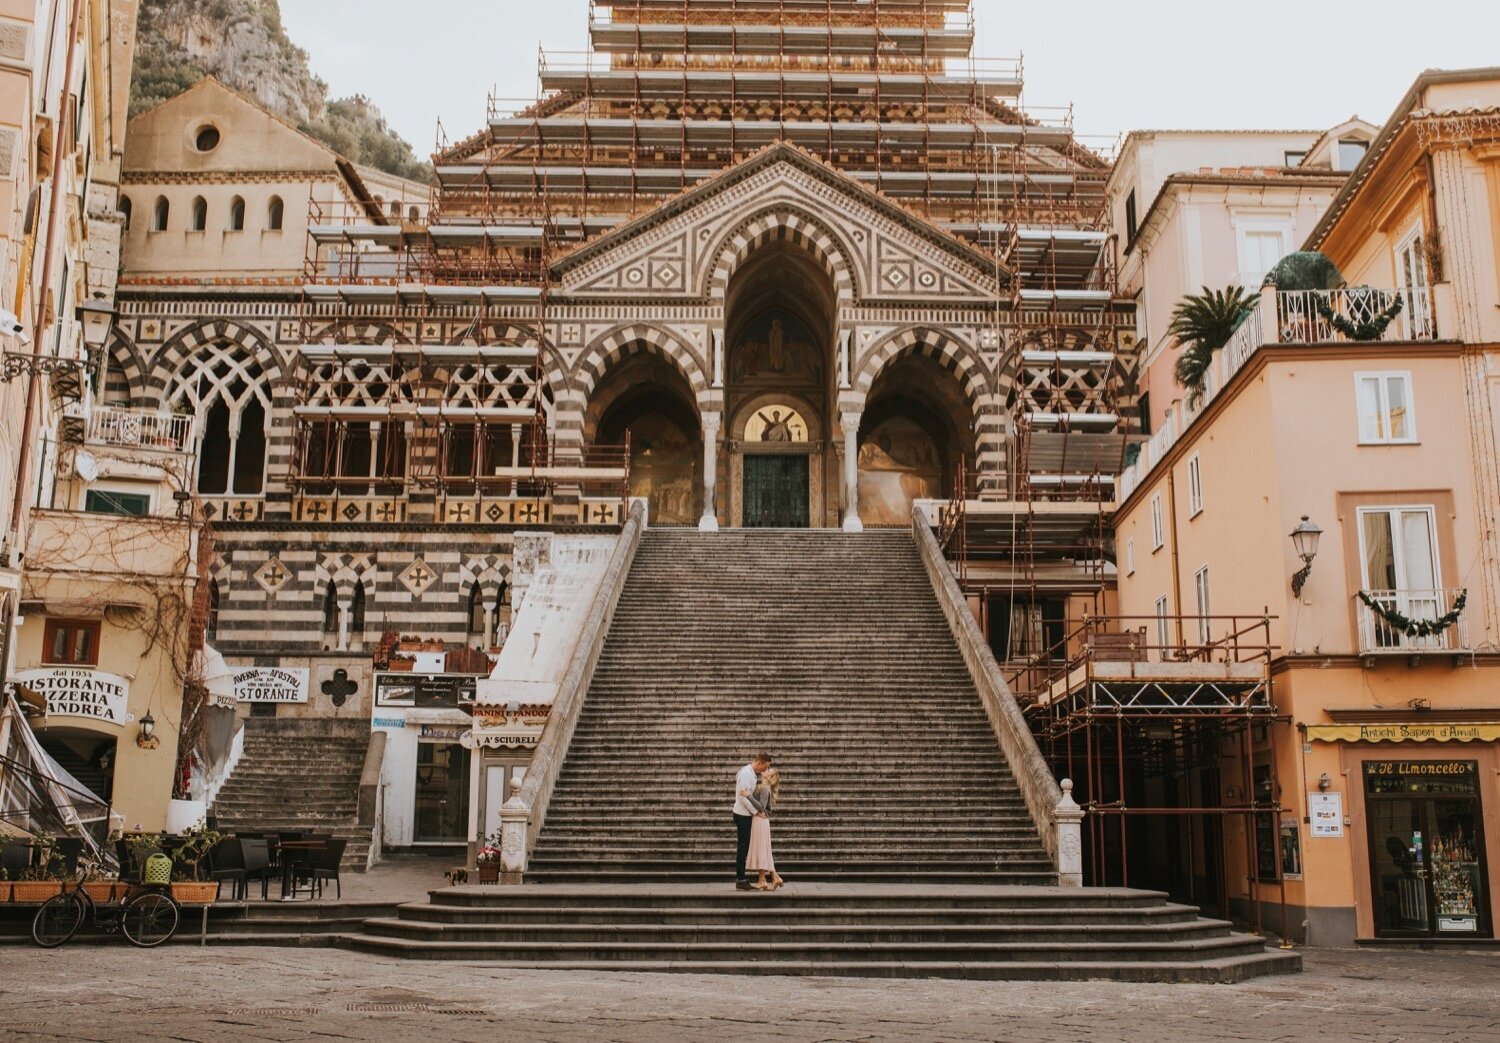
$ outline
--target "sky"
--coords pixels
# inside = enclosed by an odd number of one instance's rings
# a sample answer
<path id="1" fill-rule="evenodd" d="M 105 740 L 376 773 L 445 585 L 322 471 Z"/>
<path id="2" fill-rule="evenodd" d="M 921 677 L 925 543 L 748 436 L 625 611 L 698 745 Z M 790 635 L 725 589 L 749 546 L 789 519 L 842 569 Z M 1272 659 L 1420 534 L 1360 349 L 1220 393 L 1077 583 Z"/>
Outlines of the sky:
<path id="1" fill-rule="evenodd" d="M 1218 0 L 1138 0 L 1134 2 L 974 0 L 979 56 L 1024 59 L 1026 107 L 1038 110 L 1072 106 L 1076 131 L 1091 145 L 1105 146 L 1130 129 L 1324 129 L 1357 115 L 1383 123 L 1422 69 L 1500 65 L 1500 3 L 1485 0 L 1265 0 L 1231 7 Z M 433 148 L 439 118 L 453 140 L 470 135 L 485 125 L 488 95 L 529 101 L 537 96 L 537 50 L 581 52 L 587 50 L 588 0 L 280 0 L 290 38 L 309 52 L 313 70 L 330 84 L 334 96 L 365 93 L 382 109 L 391 124 L 425 157 Z"/>

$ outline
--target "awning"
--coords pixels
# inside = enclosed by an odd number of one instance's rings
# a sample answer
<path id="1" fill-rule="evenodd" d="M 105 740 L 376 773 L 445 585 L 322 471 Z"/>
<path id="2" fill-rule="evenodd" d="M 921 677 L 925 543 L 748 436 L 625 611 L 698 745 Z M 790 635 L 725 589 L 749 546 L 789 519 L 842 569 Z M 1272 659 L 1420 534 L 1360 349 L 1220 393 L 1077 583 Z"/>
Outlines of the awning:
<path id="1" fill-rule="evenodd" d="M 1341 742 L 1483 742 L 1500 741 L 1500 723 L 1424 722 L 1393 722 L 1374 724 L 1307 725 L 1304 730 L 1307 741 Z"/>
<path id="2" fill-rule="evenodd" d="M 232 708 L 236 705 L 236 700 L 233 681 L 234 670 L 226 662 L 220 653 L 206 642 L 201 650 L 195 653 L 194 670 L 208 692 L 211 700 L 215 705 Z"/>

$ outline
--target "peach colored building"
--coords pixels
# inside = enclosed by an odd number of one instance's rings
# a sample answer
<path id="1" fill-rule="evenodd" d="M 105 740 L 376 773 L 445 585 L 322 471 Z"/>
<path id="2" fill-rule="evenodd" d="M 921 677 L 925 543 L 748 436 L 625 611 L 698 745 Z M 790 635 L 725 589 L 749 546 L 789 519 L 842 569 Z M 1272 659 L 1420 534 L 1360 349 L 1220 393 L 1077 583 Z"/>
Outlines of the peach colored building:
<path id="1" fill-rule="evenodd" d="M 1119 234 L 1120 291 L 1136 301 L 1137 332 L 1142 351 L 1140 384 L 1143 427 L 1148 433 L 1159 429 L 1179 396 L 1172 374 L 1179 351 L 1167 328 L 1183 290 L 1219 289 L 1234 283 L 1255 290 L 1271 267 L 1305 239 L 1361 157 L 1378 128 L 1354 118 L 1326 131 L 1135 131 L 1127 136 L 1108 183 L 1111 222 Z"/>
<path id="2" fill-rule="evenodd" d="M 1256 310 L 1216 358 L 1202 402 L 1168 415 L 1121 481 L 1116 523 L 1121 614 L 1145 618 L 1145 640 L 1172 669 L 1236 659 L 1228 616 L 1270 617 L 1269 698 L 1276 717 L 1260 717 L 1244 740 L 1210 746 L 1209 765 L 1186 785 L 1205 803 L 1218 802 L 1245 812 L 1201 821 L 1206 837 L 1183 847 L 1187 878 L 1222 877 L 1225 905 L 1245 912 L 1259 896 L 1269 927 L 1279 928 L 1283 896 L 1290 934 L 1319 945 L 1382 937 L 1469 939 L 1494 937 L 1500 870 L 1500 677 L 1500 527 L 1500 429 L 1500 69 L 1424 73 L 1377 136 L 1306 241 L 1336 262 L 1351 288 L 1326 292 L 1262 292 Z M 1308 570 L 1291 534 L 1306 520 L 1322 532 Z"/>

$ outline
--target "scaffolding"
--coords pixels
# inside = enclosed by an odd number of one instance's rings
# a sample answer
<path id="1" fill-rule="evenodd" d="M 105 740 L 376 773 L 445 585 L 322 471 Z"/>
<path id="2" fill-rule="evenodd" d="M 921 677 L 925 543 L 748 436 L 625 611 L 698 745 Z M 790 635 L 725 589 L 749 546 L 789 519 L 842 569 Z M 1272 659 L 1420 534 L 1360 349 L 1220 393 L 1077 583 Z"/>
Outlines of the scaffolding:
<path id="1" fill-rule="evenodd" d="M 1216 902 L 1227 917 L 1235 877 L 1245 880 L 1250 917 L 1257 932 L 1262 926 L 1261 883 L 1280 882 L 1281 925 L 1286 925 L 1281 825 L 1283 812 L 1275 743 L 1279 715 L 1273 698 L 1271 616 L 1087 616 L 1073 626 L 1045 654 L 1010 678 L 1054 767 L 1074 780 L 1074 795 L 1086 812 L 1085 855 L 1091 884 L 1129 886 L 1147 872 L 1167 873 L 1175 890 L 1196 903 Z M 1232 847 L 1224 824 L 1235 819 L 1243 824 L 1242 866 L 1231 865 Z"/>

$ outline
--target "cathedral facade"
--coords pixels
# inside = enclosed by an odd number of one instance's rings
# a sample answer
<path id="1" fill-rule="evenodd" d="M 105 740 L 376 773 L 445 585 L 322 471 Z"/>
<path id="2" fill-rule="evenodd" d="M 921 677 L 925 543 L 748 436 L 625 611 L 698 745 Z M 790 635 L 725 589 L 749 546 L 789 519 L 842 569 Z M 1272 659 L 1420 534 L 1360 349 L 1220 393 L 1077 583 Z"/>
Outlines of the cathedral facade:
<path id="1" fill-rule="evenodd" d="M 542 100 L 510 108 L 495 101 L 487 128 L 438 152 L 430 189 L 358 169 L 212 80 L 134 119 L 121 198 L 128 219 L 118 319 L 99 396 L 106 406 L 195 416 L 198 449 L 192 493 L 214 528 L 211 642 L 233 667 L 305 674 L 302 691 L 248 713 L 379 722 L 408 641 L 446 650 L 432 705 L 446 714 L 420 726 L 457 777 L 466 672 L 503 644 L 514 601 L 518 532 L 613 532 L 640 497 L 653 524 L 713 528 L 910 526 L 914 503 L 968 501 L 976 506 L 1108 498 L 1134 412 L 1133 311 L 1116 296 L 1102 194 L 1108 164 L 1075 142 L 1070 127 L 1025 115 L 1018 64 L 975 59 L 968 0 L 767 4 L 634 0 L 595 16 L 585 62 L 544 61 Z M 386 837 L 393 845 L 473 839 L 474 828 L 455 819 L 425 830 L 406 820 Z"/>

